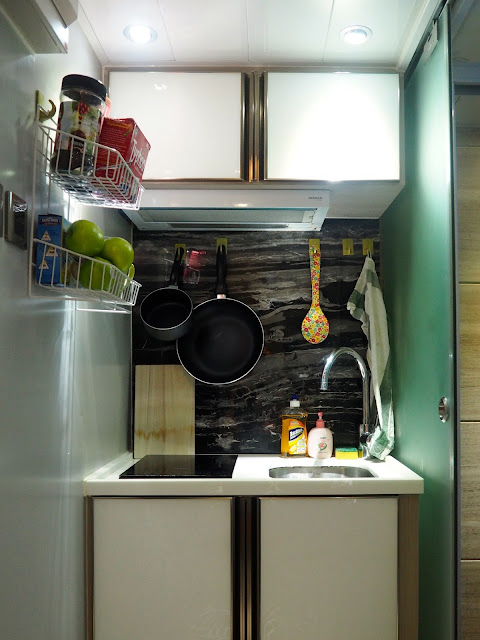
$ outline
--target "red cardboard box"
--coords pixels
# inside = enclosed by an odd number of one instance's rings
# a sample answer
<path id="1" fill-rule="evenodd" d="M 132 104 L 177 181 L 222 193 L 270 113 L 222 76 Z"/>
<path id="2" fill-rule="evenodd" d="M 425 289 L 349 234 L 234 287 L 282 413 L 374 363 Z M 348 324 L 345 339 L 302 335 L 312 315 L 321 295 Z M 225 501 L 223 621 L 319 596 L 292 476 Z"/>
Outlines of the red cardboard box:
<path id="1" fill-rule="evenodd" d="M 99 140 L 99 144 L 117 150 L 126 162 L 137 179 L 141 180 L 151 146 L 133 119 L 129 118 L 123 119 L 116 119 L 104 118 Z M 99 177 L 105 177 L 116 180 L 118 166 L 118 156 L 100 147 L 98 151 L 95 175 Z"/>

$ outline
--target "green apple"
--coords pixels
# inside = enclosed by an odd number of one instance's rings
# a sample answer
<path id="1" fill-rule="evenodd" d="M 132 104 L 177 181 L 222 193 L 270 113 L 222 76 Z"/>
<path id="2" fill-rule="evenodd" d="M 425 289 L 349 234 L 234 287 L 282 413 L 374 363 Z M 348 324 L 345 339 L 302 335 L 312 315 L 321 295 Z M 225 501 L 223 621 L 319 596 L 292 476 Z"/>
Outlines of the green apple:
<path id="1" fill-rule="evenodd" d="M 133 262 L 134 256 L 134 251 L 132 245 L 126 240 L 120 237 L 111 237 L 106 239 L 100 255 L 104 258 L 111 261 L 122 272 L 126 273 Z"/>
<path id="2" fill-rule="evenodd" d="M 64 245 L 68 250 L 91 257 L 101 255 L 105 241 L 103 232 L 98 225 L 88 220 L 77 220 L 70 225 L 64 235 Z"/>
<path id="3" fill-rule="evenodd" d="M 80 268 L 78 280 L 82 286 L 88 289 L 108 291 L 111 281 L 113 264 L 109 261 L 96 255 L 93 260 L 83 260 Z M 100 262 L 95 262 L 94 260 L 98 260 Z"/>

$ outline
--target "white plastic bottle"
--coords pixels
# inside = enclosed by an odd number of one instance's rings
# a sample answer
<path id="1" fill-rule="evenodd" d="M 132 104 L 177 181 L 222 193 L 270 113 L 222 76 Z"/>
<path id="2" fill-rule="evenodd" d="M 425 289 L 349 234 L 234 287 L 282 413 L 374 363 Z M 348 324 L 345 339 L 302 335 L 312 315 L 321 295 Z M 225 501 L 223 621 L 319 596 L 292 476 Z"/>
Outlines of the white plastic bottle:
<path id="1" fill-rule="evenodd" d="M 332 456 L 333 448 L 333 435 L 330 429 L 326 428 L 323 419 L 322 412 L 318 412 L 318 419 L 314 428 L 309 431 L 308 438 L 308 455 L 313 458 L 320 459 L 328 458 Z"/>

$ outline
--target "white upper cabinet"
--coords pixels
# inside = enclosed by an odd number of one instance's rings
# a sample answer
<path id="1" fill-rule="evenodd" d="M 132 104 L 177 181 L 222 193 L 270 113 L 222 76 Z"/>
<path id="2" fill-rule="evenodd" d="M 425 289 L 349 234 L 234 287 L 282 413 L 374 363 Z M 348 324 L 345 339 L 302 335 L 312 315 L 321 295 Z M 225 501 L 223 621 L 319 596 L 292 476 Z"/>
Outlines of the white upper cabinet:
<path id="1" fill-rule="evenodd" d="M 317 181 L 400 180 L 400 90 L 398 74 L 354 73 L 270 72 L 265 75 L 265 164 L 264 177 L 268 180 L 313 180 Z"/>
<path id="2" fill-rule="evenodd" d="M 147 209 L 155 209 L 154 220 L 159 223 L 166 218 L 160 209 L 205 209 L 205 199 L 197 196 L 207 191 L 227 194 L 237 184 L 246 193 L 261 189 L 267 194 L 287 189 L 323 189 L 330 193 L 329 217 L 375 218 L 381 216 L 402 189 L 405 181 L 403 150 L 402 77 L 398 73 L 295 71 L 284 72 L 276 71 L 129 71 L 111 70 L 108 83 L 113 118 L 133 117 L 152 145 L 143 178 L 147 183 L 150 205 Z M 248 201 L 242 195 L 241 204 L 218 204 L 214 209 L 235 209 L 245 207 Z M 167 182 L 173 187 L 167 198 L 165 187 Z M 262 208 L 275 209 L 277 205 L 265 203 Z M 195 183 L 203 183 L 195 190 Z"/>
<path id="3" fill-rule="evenodd" d="M 133 117 L 152 146 L 142 180 L 205 180 L 218 179 L 241 180 L 243 151 L 243 74 L 239 72 L 134 72 L 112 71 L 109 75 L 109 95 L 112 101 L 111 117 L 116 118 Z"/>
<path id="4" fill-rule="evenodd" d="M 0 0 L 0 20 L 3 10 L 14 25 L 32 53 L 68 53 L 69 27 L 77 18 L 78 8 L 78 0 L 24 0 L 20 2 L 16 0 Z"/>

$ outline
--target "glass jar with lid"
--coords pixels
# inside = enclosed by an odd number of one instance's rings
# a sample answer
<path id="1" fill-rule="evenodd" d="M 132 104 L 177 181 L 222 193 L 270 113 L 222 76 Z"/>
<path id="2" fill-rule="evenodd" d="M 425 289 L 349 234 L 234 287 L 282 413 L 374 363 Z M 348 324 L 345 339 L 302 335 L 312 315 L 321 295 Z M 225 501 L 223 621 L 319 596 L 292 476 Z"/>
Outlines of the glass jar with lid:
<path id="1" fill-rule="evenodd" d="M 86 76 L 75 74 L 71 74 L 63 77 L 60 98 L 60 104 L 54 152 L 50 162 L 51 170 L 63 173 L 70 173 L 83 175 L 92 173 L 94 165 L 95 149 L 94 145 L 98 142 L 107 93 L 105 85 L 96 79 Z"/>

